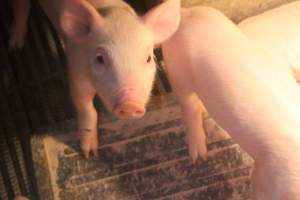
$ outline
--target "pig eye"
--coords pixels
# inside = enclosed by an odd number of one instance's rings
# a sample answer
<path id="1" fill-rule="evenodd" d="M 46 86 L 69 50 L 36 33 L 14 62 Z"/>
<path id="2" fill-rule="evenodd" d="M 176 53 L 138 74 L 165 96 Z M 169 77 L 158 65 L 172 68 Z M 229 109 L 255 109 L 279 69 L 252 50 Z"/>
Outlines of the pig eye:
<path id="1" fill-rule="evenodd" d="M 104 64 L 104 57 L 101 55 L 97 55 L 96 58 L 96 63 L 99 64 Z"/>
<path id="2" fill-rule="evenodd" d="M 147 63 L 150 63 L 152 59 L 153 58 L 149 55 L 147 59 Z"/>

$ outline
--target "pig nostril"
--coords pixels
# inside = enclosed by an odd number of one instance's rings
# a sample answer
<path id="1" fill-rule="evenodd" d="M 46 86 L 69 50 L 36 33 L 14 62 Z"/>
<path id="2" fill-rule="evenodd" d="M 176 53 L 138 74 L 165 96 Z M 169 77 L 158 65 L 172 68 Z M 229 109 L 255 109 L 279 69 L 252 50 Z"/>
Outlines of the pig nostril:
<path id="1" fill-rule="evenodd" d="M 137 115 L 142 115 L 144 112 L 140 110 L 139 110 L 135 112 Z"/>
<path id="2" fill-rule="evenodd" d="M 137 117 L 142 117 L 143 116 L 145 112 L 142 110 L 138 110 L 134 112 L 134 115 Z"/>
<path id="3" fill-rule="evenodd" d="M 119 114 L 124 115 L 125 115 L 126 112 L 124 110 L 120 110 L 119 113 Z"/>
<path id="4" fill-rule="evenodd" d="M 145 113 L 145 109 L 141 106 L 137 105 L 133 102 L 127 102 L 120 104 L 116 106 L 114 111 L 116 115 L 117 116 L 121 118 L 126 118 L 130 119 L 137 118 L 141 118 Z"/>

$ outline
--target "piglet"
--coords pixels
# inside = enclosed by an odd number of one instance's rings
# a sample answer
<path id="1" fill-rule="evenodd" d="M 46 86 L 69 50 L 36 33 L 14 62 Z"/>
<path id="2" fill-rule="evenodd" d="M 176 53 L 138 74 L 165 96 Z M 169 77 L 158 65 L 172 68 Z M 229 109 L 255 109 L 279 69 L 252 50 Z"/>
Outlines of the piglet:
<path id="1" fill-rule="evenodd" d="M 168 40 L 162 44 L 163 54 L 167 72 L 175 93 L 178 97 L 182 107 L 186 109 L 184 113 L 189 124 L 194 128 L 202 124 L 197 121 L 202 105 L 201 100 L 210 114 L 222 128 L 226 130 L 238 144 L 254 158 L 256 164 L 252 175 L 253 191 L 253 200 L 300 200 L 300 90 L 296 80 L 291 72 L 288 63 L 280 62 L 271 55 L 260 45 L 250 40 L 227 18 L 217 10 L 206 7 L 196 7 L 181 10 L 181 21 L 178 31 Z"/>
<path id="2" fill-rule="evenodd" d="M 124 119 L 137 119 L 143 117 L 146 105 L 150 95 L 156 70 L 153 54 L 154 45 L 165 40 L 176 31 L 179 24 L 179 14 L 180 4 L 179 0 L 168 0 L 151 9 L 144 16 L 138 16 L 130 6 L 121 0 L 41 0 L 39 2 L 44 11 L 64 41 L 68 65 L 70 91 L 78 116 L 79 136 L 84 157 L 88 157 L 90 152 L 96 155 L 98 146 L 97 127 L 97 113 L 93 104 L 93 99 L 96 93 L 102 100 L 107 108 L 119 118 Z M 15 0 L 15 14 L 11 33 L 10 44 L 12 48 L 22 46 L 26 31 L 26 23 L 29 6 L 29 0 Z M 21 9 L 20 4 L 27 5 Z"/>

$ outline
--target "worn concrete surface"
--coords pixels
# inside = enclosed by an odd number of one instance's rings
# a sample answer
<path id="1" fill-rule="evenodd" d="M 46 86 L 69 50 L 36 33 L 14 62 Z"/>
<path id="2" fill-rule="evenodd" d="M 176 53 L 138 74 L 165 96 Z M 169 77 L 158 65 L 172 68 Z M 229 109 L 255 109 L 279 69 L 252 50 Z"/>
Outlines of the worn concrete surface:
<path id="1" fill-rule="evenodd" d="M 83 200 L 87 199 L 92 200 L 146 200 L 150 199 L 163 200 L 178 200 L 182 199 L 205 200 L 249 200 L 250 182 L 249 177 L 253 163 L 251 158 L 237 146 L 224 131 L 218 127 L 212 119 L 207 117 L 205 121 L 205 127 L 208 137 L 209 159 L 193 165 L 188 155 L 187 149 L 184 138 L 185 129 L 181 121 L 181 113 L 179 107 L 172 100 L 163 108 L 150 111 L 143 119 L 136 121 L 112 121 L 101 125 L 99 138 L 100 142 L 99 157 L 85 160 L 79 152 L 78 142 L 73 131 L 62 134 L 57 134 L 61 130 L 57 130 L 42 140 L 45 157 L 44 174 L 50 174 L 50 186 L 46 192 L 41 181 L 40 186 L 44 191 L 40 193 L 43 199 L 69 200 L 70 199 Z M 48 179 L 44 184 L 49 185 Z"/>

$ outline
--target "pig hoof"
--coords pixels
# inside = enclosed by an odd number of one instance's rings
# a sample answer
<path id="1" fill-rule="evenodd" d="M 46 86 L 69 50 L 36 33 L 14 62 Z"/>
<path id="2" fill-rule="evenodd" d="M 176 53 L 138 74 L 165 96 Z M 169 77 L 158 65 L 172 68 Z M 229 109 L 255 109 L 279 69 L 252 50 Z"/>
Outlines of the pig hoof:
<path id="1" fill-rule="evenodd" d="M 91 132 L 89 133 L 83 132 L 85 133 L 79 133 L 80 145 L 84 158 L 88 159 L 90 155 L 90 153 L 94 155 L 96 158 L 98 155 L 98 143 L 97 132 L 96 134 Z"/>
<path id="2" fill-rule="evenodd" d="M 89 159 L 90 154 L 91 154 L 95 157 L 98 157 L 98 149 L 97 147 L 89 148 L 88 148 L 81 146 L 82 152 L 85 159 Z"/>
<path id="3" fill-rule="evenodd" d="M 189 147 L 189 154 L 192 160 L 193 164 L 195 164 L 199 158 L 200 158 L 205 161 L 208 159 L 208 154 L 205 146 L 205 149 L 199 148 Z"/>
<path id="4" fill-rule="evenodd" d="M 26 26 L 25 28 L 17 25 L 13 25 L 11 31 L 9 42 L 9 49 L 12 50 L 20 49 L 24 46 L 24 42 L 27 30 Z"/>
<path id="5" fill-rule="evenodd" d="M 205 138 L 192 138 L 188 140 L 188 144 L 189 154 L 191 158 L 193 163 L 195 164 L 198 159 L 201 158 L 203 160 L 207 160 L 208 158 L 208 153 Z"/>

